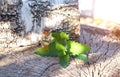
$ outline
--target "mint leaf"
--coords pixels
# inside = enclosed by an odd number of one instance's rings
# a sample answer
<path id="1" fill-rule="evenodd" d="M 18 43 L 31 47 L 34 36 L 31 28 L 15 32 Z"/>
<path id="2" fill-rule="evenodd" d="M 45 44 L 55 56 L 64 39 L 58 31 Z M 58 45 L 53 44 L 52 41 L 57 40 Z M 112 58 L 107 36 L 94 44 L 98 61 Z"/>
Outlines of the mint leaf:
<path id="1" fill-rule="evenodd" d="M 56 42 L 56 48 L 59 52 L 59 56 L 66 55 L 66 52 L 67 50 L 64 45 L 63 45 L 58 42 Z"/>
<path id="2" fill-rule="evenodd" d="M 60 63 L 63 68 L 66 68 L 69 62 L 70 58 L 70 56 L 68 55 L 64 55 L 59 57 L 60 60 L 59 61 Z"/>
<path id="3" fill-rule="evenodd" d="M 63 40 L 68 40 L 69 39 L 69 35 L 63 32 L 52 32 L 52 37 L 58 41 Z"/>
<path id="4" fill-rule="evenodd" d="M 72 41 L 68 41 L 67 45 L 68 43 L 68 51 L 73 55 L 85 54 L 89 51 L 90 51 L 91 48 L 89 46 L 76 42 Z"/>
<path id="5" fill-rule="evenodd" d="M 53 57 L 58 56 L 58 52 L 56 48 L 54 47 L 56 47 L 56 43 L 51 43 L 50 45 L 40 48 L 39 47 L 36 51 L 35 49 L 35 54 L 43 56 L 49 56 Z"/>
<path id="6" fill-rule="evenodd" d="M 60 35 L 61 39 L 68 40 L 69 40 L 69 35 L 63 32 L 61 32 Z"/>
<path id="7" fill-rule="evenodd" d="M 78 54 L 80 55 L 76 55 L 75 58 L 80 59 L 86 62 L 89 62 L 89 60 L 86 54 Z"/>
<path id="8" fill-rule="evenodd" d="M 88 46 L 77 42 L 71 41 L 69 39 L 69 35 L 63 32 L 52 32 L 51 41 L 49 45 L 41 48 L 39 48 L 35 51 L 35 55 L 36 54 L 43 56 L 46 56 L 57 57 L 55 56 L 59 57 L 59 63 L 60 63 L 62 67 L 66 68 L 69 62 L 71 56 L 75 58 L 81 59 L 82 60 L 88 62 L 89 60 L 86 54 L 89 50 L 90 51 L 91 48 Z"/>
<path id="9" fill-rule="evenodd" d="M 45 56 L 49 55 L 49 48 L 50 47 L 46 46 L 42 48 L 37 48 L 39 49 L 35 50 L 35 54 L 43 56 Z"/>

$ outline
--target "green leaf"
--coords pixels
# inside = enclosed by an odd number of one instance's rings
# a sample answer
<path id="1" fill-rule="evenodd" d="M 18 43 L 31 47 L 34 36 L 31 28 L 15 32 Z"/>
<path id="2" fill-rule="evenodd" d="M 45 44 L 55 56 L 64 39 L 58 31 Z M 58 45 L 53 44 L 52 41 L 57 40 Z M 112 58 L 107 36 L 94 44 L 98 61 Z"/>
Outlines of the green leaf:
<path id="1" fill-rule="evenodd" d="M 60 35 L 61 39 L 69 40 L 69 35 L 63 32 L 61 32 Z"/>
<path id="2" fill-rule="evenodd" d="M 60 40 L 68 40 L 69 39 L 69 35 L 63 32 L 52 32 L 52 37 L 59 41 Z"/>
<path id="3" fill-rule="evenodd" d="M 77 43 L 79 42 L 69 41 L 69 35 L 63 32 L 52 32 L 51 41 L 49 45 L 41 48 L 39 48 L 35 51 L 35 55 L 36 54 L 43 56 L 46 56 L 57 57 L 55 56 L 59 57 L 59 63 L 60 63 L 62 67 L 66 68 L 69 62 L 71 56 L 74 56 L 72 57 L 77 58 L 87 62 L 89 61 L 87 55 L 85 54 L 89 51 L 90 51 L 91 48 L 88 46 L 83 44 Z"/>
<path id="4" fill-rule="evenodd" d="M 70 55 L 75 55 L 84 54 L 88 52 L 88 50 L 89 52 L 91 48 L 89 46 L 76 42 L 72 41 L 68 41 L 68 51 L 72 54 Z"/>
<path id="5" fill-rule="evenodd" d="M 39 47 L 36 51 L 35 49 L 35 54 L 43 56 L 52 56 L 50 57 L 58 56 L 58 52 L 56 48 L 54 47 L 56 47 L 56 43 L 51 43 L 50 45 L 40 48 Z"/>
<path id="6" fill-rule="evenodd" d="M 68 55 L 64 55 L 59 57 L 60 60 L 59 61 L 60 63 L 63 68 L 66 68 L 69 62 L 70 58 L 70 56 Z"/>
<path id="7" fill-rule="evenodd" d="M 67 43 L 66 43 L 69 38 L 69 35 L 63 32 L 52 32 L 52 42 L 58 42 L 65 46 L 66 46 Z"/>
<path id="8" fill-rule="evenodd" d="M 59 56 L 66 55 L 66 52 L 67 50 L 64 45 L 63 45 L 58 42 L 56 42 L 56 48 L 59 52 Z"/>
<path id="9" fill-rule="evenodd" d="M 47 45 L 46 47 L 40 48 L 39 47 L 36 51 L 35 49 L 35 54 L 44 56 L 48 54 L 49 54 L 49 49 Z"/>
<path id="10" fill-rule="evenodd" d="M 82 60 L 86 62 L 89 62 L 89 60 L 86 54 L 81 54 L 77 55 L 74 57 Z"/>

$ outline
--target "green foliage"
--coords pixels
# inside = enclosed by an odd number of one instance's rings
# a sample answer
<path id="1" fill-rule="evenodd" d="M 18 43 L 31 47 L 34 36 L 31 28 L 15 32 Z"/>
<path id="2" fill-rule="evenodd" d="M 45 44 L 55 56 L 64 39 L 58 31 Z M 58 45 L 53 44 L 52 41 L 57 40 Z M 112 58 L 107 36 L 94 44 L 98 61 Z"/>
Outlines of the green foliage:
<path id="1" fill-rule="evenodd" d="M 52 41 L 54 42 L 58 42 L 65 46 L 67 41 L 68 39 L 69 41 L 69 35 L 65 34 L 67 33 L 61 32 L 52 32 L 52 39 L 53 37 Z"/>
<path id="2" fill-rule="evenodd" d="M 60 56 L 59 57 L 60 61 L 58 62 L 60 63 L 62 67 L 66 68 L 70 59 L 70 55 L 68 54 Z"/>
<path id="3" fill-rule="evenodd" d="M 61 44 L 57 42 L 56 43 L 55 49 L 56 48 L 58 52 L 59 57 L 60 56 L 66 55 L 66 51 L 67 51 L 65 47 Z"/>
<path id="4" fill-rule="evenodd" d="M 51 38 L 52 42 L 47 46 L 46 46 L 39 48 L 35 51 L 35 54 L 43 56 L 46 56 L 57 57 L 55 56 L 59 57 L 59 63 L 60 63 L 62 67 L 66 68 L 69 62 L 71 56 L 72 57 L 77 58 L 82 60 L 86 62 L 90 61 L 89 60 L 87 56 L 88 50 L 89 52 L 91 48 L 88 46 L 77 42 L 71 41 L 69 39 L 69 35 L 63 32 L 52 32 L 52 38 L 51 36 L 52 40 Z"/>
<path id="5" fill-rule="evenodd" d="M 86 62 L 89 62 L 89 60 L 86 54 L 81 54 L 74 56 L 75 58 L 80 59 Z"/>
<path id="6" fill-rule="evenodd" d="M 69 40 L 69 35 L 65 34 L 67 33 L 61 32 L 52 32 L 52 37 L 58 41 L 63 40 Z"/>
<path id="7" fill-rule="evenodd" d="M 86 45 L 78 43 L 79 42 L 69 41 L 67 42 L 68 46 L 68 51 L 72 54 L 70 55 L 74 55 L 85 54 L 90 50 L 90 47 Z"/>
<path id="8" fill-rule="evenodd" d="M 55 48 L 56 44 L 57 43 L 52 42 L 54 43 L 52 43 L 47 46 L 39 48 L 35 51 L 35 55 L 36 54 L 43 56 L 49 56 L 54 57 L 58 56 L 58 52 L 59 53 L 57 49 Z"/>

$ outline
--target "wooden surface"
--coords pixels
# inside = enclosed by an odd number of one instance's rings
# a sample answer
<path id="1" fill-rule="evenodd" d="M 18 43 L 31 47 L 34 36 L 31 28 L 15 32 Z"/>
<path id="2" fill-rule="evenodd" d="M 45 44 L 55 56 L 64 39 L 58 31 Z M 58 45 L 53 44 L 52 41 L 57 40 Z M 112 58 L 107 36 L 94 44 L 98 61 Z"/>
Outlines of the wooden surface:
<path id="1" fill-rule="evenodd" d="M 0 52 L 0 77 L 120 77 L 120 42 L 116 40 L 114 40 L 108 36 L 109 31 L 93 27 L 88 26 L 86 25 L 82 25 L 81 31 L 80 42 L 88 45 L 92 48 L 89 54 L 90 62 L 91 63 L 85 63 L 79 60 L 73 59 L 70 62 L 69 66 L 65 69 L 64 69 L 60 66 L 58 62 L 58 58 L 45 57 L 41 57 L 34 54 L 34 49 L 38 48 L 35 46 L 24 47 L 12 49 L 1 49 Z"/>

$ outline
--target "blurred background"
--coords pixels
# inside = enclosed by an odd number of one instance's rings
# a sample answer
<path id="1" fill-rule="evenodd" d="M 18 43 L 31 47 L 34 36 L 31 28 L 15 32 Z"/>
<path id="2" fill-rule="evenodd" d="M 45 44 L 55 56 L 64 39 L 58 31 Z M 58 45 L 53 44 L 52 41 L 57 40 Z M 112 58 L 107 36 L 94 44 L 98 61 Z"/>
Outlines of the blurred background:
<path id="1" fill-rule="evenodd" d="M 120 23 L 120 8 L 119 10 L 120 6 L 120 0 L 78 0 L 78 3 L 80 4 L 78 4 L 81 15 L 81 23 L 85 24 L 89 24 L 95 26 L 104 26 L 104 27 L 109 25 L 110 26 L 114 26 L 115 24 L 119 25 Z"/>

